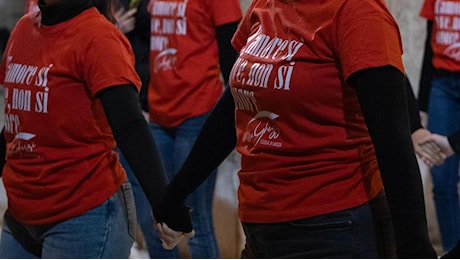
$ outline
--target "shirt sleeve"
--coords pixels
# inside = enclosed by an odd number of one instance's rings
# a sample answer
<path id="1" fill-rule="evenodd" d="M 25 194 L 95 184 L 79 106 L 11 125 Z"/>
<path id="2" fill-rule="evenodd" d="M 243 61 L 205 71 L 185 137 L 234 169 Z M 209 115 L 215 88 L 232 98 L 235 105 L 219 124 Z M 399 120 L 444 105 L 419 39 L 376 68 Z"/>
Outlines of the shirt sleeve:
<path id="1" fill-rule="evenodd" d="M 113 27 L 95 37 L 88 45 L 84 61 L 81 67 L 83 68 L 83 74 L 92 95 L 96 95 L 100 91 L 108 87 L 133 84 L 139 90 L 141 85 L 141 81 L 135 70 L 135 61 L 133 52 L 130 44 L 126 37 L 119 32 L 117 28 Z"/>
<path id="2" fill-rule="evenodd" d="M 241 20 L 242 16 L 240 1 L 236 0 L 208 0 L 209 9 L 215 26 L 218 26 L 234 22 Z"/>
<path id="3" fill-rule="evenodd" d="M 404 73 L 404 68 L 402 62 L 402 43 L 398 26 L 383 1 L 370 1 L 353 0 L 345 2 L 338 12 L 334 21 L 336 50 L 343 70 L 343 74 L 345 79 L 355 72 L 365 69 L 390 65 L 394 66 Z"/>
<path id="4" fill-rule="evenodd" d="M 425 0 L 422 6 L 422 8 L 420 12 L 420 16 L 429 20 L 434 20 L 434 8 L 435 0 Z"/>

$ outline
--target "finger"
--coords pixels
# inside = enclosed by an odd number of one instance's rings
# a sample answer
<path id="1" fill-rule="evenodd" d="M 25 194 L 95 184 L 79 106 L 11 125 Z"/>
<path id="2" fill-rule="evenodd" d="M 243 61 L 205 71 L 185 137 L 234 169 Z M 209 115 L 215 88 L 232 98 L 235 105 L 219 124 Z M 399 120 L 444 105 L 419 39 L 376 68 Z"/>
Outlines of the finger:
<path id="1" fill-rule="evenodd" d="M 130 17 L 137 13 L 138 9 L 136 8 L 132 8 L 125 12 L 125 15 L 128 17 Z"/>
<path id="2" fill-rule="evenodd" d="M 434 142 L 433 141 L 429 141 L 429 142 L 424 143 L 424 147 L 426 147 L 433 151 L 440 152 L 441 152 L 441 150 L 439 146 Z"/>
<path id="3" fill-rule="evenodd" d="M 114 14 L 114 15 L 117 20 L 121 18 L 125 11 L 125 9 L 123 8 L 119 8 Z"/>
<path id="4" fill-rule="evenodd" d="M 424 144 L 420 146 L 420 150 L 419 152 L 431 158 L 435 161 L 442 162 L 445 160 L 446 156 L 437 145 L 431 142 L 427 142 L 429 143 L 424 143 Z"/>
<path id="5" fill-rule="evenodd" d="M 184 235 L 182 232 L 178 232 L 170 229 L 166 226 L 166 231 L 165 228 L 164 223 L 160 223 L 162 224 L 158 224 L 158 230 L 161 238 L 164 238 L 169 241 L 169 240 L 173 240 Z"/>
<path id="6" fill-rule="evenodd" d="M 160 239 L 162 243 L 163 248 L 167 249 L 168 250 L 172 249 L 178 245 L 182 240 L 184 237 L 185 236 L 181 234 L 180 236 L 172 237 L 160 232 Z"/>
<path id="7" fill-rule="evenodd" d="M 423 160 L 428 160 L 434 165 L 438 165 L 444 163 L 445 159 L 445 158 L 442 154 L 436 153 L 432 154 L 434 153 L 427 152 L 422 150 L 419 155 L 421 157 L 425 159 Z"/>
<path id="8" fill-rule="evenodd" d="M 184 235 L 184 233 L 179 231 L 176 231 L 168 227 L 166 223 L 161 223 L 162 227 L 164 233 L 170 236 L 179 236 Z"/>
<path id="9" fill-rule="evenodd" d="M 195 233 L 193 229 L 191 232 L 185 233 L 184 234 L 185 239 L 186 238 L 190 238 L 194 237 Z"/>
<path id="10" fill-rule="evenodd" d="M 424 157 L 421 157 L 422 162 L 428 167 L 431 168 L 434 166 L 432 162 L 428 159 Z"/>

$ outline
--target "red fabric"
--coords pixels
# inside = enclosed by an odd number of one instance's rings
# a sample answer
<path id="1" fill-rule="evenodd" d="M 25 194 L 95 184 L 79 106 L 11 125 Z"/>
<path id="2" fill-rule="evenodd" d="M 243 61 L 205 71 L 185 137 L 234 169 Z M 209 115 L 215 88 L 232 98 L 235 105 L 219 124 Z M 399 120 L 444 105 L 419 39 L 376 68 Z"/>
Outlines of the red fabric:
<path id="1" fill-rule="evenodd" d="M 443 0 L 425 0 L 420 13 L 421 16 L 429 20 L 433 21 L 433 25 L 431 39 L 431 45 L 433 52 L 433 64 L 435 68 L 459 72 L 460 68 L 460 1 L 450 0 L 449 1 Z"/>
<path id="2" fill-rule="evenodd" d="M 238 197 L 240 219 L 244 222 L 270 223 L 304 218 L 328 213 L 364 204 L 377 195 L 382 188 L 382 184 L 374 150 L 354 90 L 345 84 L 347 78 L 355 72 L 367 68 L 391 65 L 403 71 L 401 41 L 397 25 L 382 1 L 343 0 L 283 2 L 276 0 L 254 0 L 233 39 L 232 43 L 241 54 L 233 68 L 230 79 L 231 88 L 235 101 L 238 142 L 236 147 L 242 156 Z"/>
<path id="3" fill-rule="evenodd" d="M 39 24 L 40 17 L 38 12 L 24 16 L 12 32 L 0 69 L 0 82 L 5 88 L 5 136 L 7 143 L 7 162 L 3 171 L 3 179 L 8 197 L 8 207 L 12 215 L 24 224 L 42 224 L 51 223 L 81 214 L 105 201 L 117 190 L 126 177 L 114 151 L 115 142 L 100 102 L 95 96 L 100 91 L 108 87 L 125 84 L 133 84 L 140 88 L 140 81 L 134 69 L 134 59 L 129 42 L 121 32 L 104 18 L 94 7 L 65 22 L 52 26 L 43 26 Z"/>
<path id="4" fill-rule="evenodd" d="M 215 32 L 217 26 L 239 21 L 242 17 L 239 0 L 197 0 L 193 1 L 177 0 L 150 0 L 148 9 L 152 16 L 151 23 L 150 80 L 148 96 L 150 120 L 166 127 L 174 127 L 188 119 L 209 112 L 223 93 L 223 84 L 220 78 L 220 73 L 218 54 L 218 49 Z"/>

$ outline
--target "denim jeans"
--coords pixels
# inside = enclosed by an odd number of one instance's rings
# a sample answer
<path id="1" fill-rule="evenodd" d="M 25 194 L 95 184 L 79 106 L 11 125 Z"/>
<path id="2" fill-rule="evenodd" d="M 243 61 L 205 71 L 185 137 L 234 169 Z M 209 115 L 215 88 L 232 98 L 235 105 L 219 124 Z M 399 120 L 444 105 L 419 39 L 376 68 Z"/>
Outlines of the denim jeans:
<path id="1" fill-rule="evenodd" d="M 443 248 L 445 252 L 449 251 L 457 242 L 460 237 L 460 215 L 459 196 L 457 187 L 459 180 L 459 156 L 455 155 L 448 158 L 443 165 L 433 167 L 431 171 L 433 186 L 433 195 Z M 443 135 L 449 135 L 460 129 L 460 76 L 449 76 L 447 77 L 434 77 L 430 92 L 428 112 L 428 128 L 431 132 Z"/>
<path id="2" fill-rule="evenodd" d="M 128 179 L 132 186 L 135 204 L 137 212 L 137 220 L 139 224 L 146 243 L 147 249 L 150 256 L 155 256 L 156 244 L 160 242 L 158 242 L 158 235 L 156 235 L 156 231 L 154 229 L 154 221 L 150 204 L 140 184 L 131 168 L 123 154 L 118 150 L 116 151 L 119 155 L 121 164 L 122 164 L 127 174 Z"/>
<path id="3" fill-rule="evenodd" d="M 279 223 L 260 224 L 248 223 L 242 223 L 246 238 L 246 244 L 241 257 L 244 258 L 313 258 L 317 259 L 322 258 L 365 258 L 369 259 L 374 258 L 379 258 L 377 247 L 376 236 L 371 207 L 369 203 L 358 207 L 328 214 L 299 220 Z"/>
<path id="4" fill-rule="evenodd" d="M 99 206 L 79 216 L 48 225 L 24 225 L 15 220 L 7 210 L 5 214 L 0 244 L 0 258 L 61 258 L 128 258 L 134 240 L 136 221 L 134 203 L 130 184 L 126 182 L 114 195 Z"/>
<path id="5" fill-rule="evenodd" d="M 192 208 L 191 216 L 196 236 L 188 241 L 188 247 L 192 258 L 201 258 L 199 259 L 211 258 L 215 259 L 220 257 L 217 242 L 214 231 L 212 211 L 212 206 L 216 176 L 216 169 L 193 193 L 189 195 L 186 203 Z M 162 156 L 169 180 L 171 180 L 180 168 L 189 154 L 198 135 L 208 115 L 206 114 L 197 117 L 191 118 L 174 128 L 164 128 L 159 125 L 154 123 L 150 123 L 150 128 Z M 179 258 L 179 254 L 177 248 L 173 250 L 164 250 L 158 238 L 153 241 L 154 247 L 149 249 L 152 258 Z M 154 236 L 158 236 L 156 232 Z"/>

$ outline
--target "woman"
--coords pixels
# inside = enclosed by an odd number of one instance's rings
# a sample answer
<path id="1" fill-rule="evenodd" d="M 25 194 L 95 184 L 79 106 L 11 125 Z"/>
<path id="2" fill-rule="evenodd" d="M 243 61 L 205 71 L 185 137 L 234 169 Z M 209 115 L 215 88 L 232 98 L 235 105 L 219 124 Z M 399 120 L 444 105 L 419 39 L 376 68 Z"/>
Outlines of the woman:
<path id="1" fill-rule="evenodd" d="M 231 42 L 240 53 L 230 76 L 230 85 L 223 97 L 210 115 L 187 160 L 166 191 L 165 204 L 180 204 L 207 176 L 212 169 L 229 154 L 235 145 L 241 154 L 240 184 L 238 194 L 239 214 L 246 236 L 246 244 L 241 256 L 247 258 L 382 258 L 377 247 L 380 229 L 389 235 L 393 225 L 398 258 L 437 258 L 429 241 L 420 173 L 411 140 L 407 106 L 404 69 L 401 58 L 402 50 L 398 26 L 382 0 L 342 0 L 320 1 L 288 0 L 253 0 Z M 373 217 L 381 218 L 381 214 L 373 214 L 371 206 L 384 197 L 385 191 L 392 216 L 375 225 Z M 392 241 L 392 237 L 386 236 L 386 241 Z"/>
<path id="2" fill-rule="evenodd" d="M 5 126 L 2 133 L 1 158 L 7 158 L 2 165 L 2 175 L 8 198 L 8 208 L 5 214 L 0 247 L 0 258 L 128 258 L 135 230 L 135 210 L 130 185 L 126 180 L 126 175 L 114 150 L 116 143 L 128 160 L 148 197 L 158 221 L 163 223 L 161 215 L 169 214 L 167 209 L 159 210 L 159 200 L 163 193 L 166 182 L 163 166 L 140 108 L 138 98 L 139 79 L 134 69 L 134 60 L 130 45 L 120 31 L 93 6 L 97 4 L 108 18 L 112 20 L 110 3 L 94 3 L 90 0 L 39 0 L 40 11 L 22 17 L 12 32 L 0 68 L 0 84 L 4 85 L 5 105 Z M 170 210 L 183 216 L 180 221 L 188 222 L 188 236 L 193 234 L 187 208 L 183 206 Z"/>
<path id="3" fill-rule="evenodd" d="M 460 0 L 447 1 L 443 0 L 425 0 L 419 15 L 427 21 L 427 34 L 419 91 L 420 109 L 427 119 L 427 127 L 431 132 L 446 136 L 451 134 L 460 129 L 460 90 L 459 86 L 460 80 L 460 61 L 458 55 L 458 47 L 460 43 L 460 29 L 456 23 L 460 18 Z M 447 158 L 443 164 L 431 168 L 431 174 L 433 186 L 433 196 L 443 249 L 446 253 L 456 244 L 460 234 L 460 197 L 458 192 L 459 176 L 459 167 L 460 157 L 456 155 Z"/>

